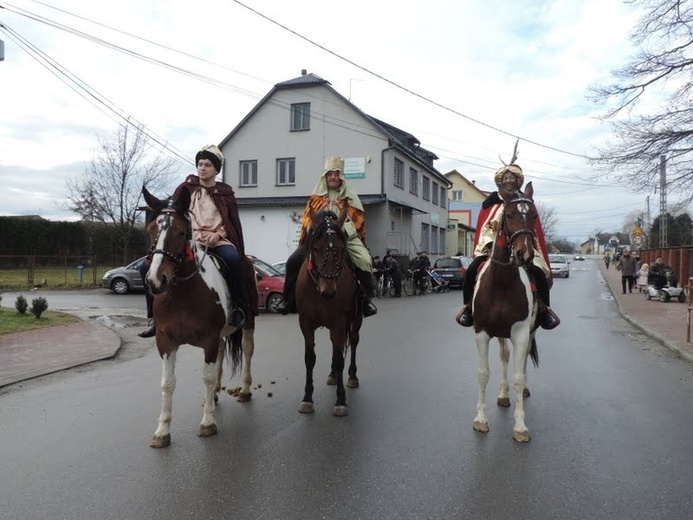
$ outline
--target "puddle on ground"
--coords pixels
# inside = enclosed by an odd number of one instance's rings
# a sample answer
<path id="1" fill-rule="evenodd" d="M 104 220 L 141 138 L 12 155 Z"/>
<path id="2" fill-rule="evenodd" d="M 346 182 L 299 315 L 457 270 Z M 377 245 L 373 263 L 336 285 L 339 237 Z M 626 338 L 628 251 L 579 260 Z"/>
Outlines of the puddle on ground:
<path id="1" fill-rule="evenodd" d="M 135 316 L 127 315 L 100 315 L 96 316 L 89 316 L 89 320 L 94 320 L 100 324 L 114 328 L 129 328 L 146 326 L 148 321 L 147 319 Z"/>

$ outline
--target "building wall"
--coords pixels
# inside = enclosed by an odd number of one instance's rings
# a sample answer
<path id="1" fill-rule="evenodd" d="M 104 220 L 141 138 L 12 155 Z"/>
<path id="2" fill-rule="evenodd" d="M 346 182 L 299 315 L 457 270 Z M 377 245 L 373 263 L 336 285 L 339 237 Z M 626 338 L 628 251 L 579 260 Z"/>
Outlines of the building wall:
<path id="1" fill-rule="evenodd" d="M 382 196 L 382 202 L 365 205 L 367 244 L 373 255 L 383 255 L 386 249 L 394 249 L 401 254 L 413 255 L 421 246 L 421 223 L 437 230 L 435 244 L 439 244 L 440 228 L 447 227 L 447 191 L 443 195 L 444 204 L 422 200 L 423 176 L 436 185 L 440 201 L 440 186 L 448 187 L 445 178 L 429 171 L 400 150 L 391 146 L 388 137 L 368 119 L 363 116 L 330 88 L 316 86 L 277 90 L 273 96 L 258 108 L 224 145 L 222 151 L 226 159 L 223 174 L 224 181 L 233 186 L 238 199 L 265 197 L 275 198 L 303 197 L 307 200 L 323 172 L 325 158 L 332 156 L 363 160 L 364 175 L 346 179 L 349 186 L 358 195 Z M 249 208 L 243 206 L 241 212 L 247 251 L 269 262 L 284 260 L 296 245 L 292 226 L 287 223 L 292 212 L 302 215 L 304 207 L 290 208 L 283 207 Z M 311 105 L 310 131 L 290 132 L 290 107 L 292 103 L 302 103 L 310 101 Z M 295 186 L 278 186 L 276 182 L 276 161 L 281 158 L 294 158 L 296 166 Z M 258 184 L 252 187 L 240 187 L 240 161 L 256 160 L 258 165 Z M 404 189 L 394 186 L 395 156 L 404 162 Z M 409 179 L 410 167 L 418 171 L 418 195 L 410 194 Z"/>

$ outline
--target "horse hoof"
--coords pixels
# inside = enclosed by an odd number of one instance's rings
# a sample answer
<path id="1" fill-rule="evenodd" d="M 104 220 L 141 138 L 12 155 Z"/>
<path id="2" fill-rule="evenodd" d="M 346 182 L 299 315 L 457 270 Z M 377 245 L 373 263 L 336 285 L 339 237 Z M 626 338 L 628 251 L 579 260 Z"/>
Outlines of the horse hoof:
<path id="1" fill-rule="evenodd" d="M 299 413 L 306 413 L 304 414 L 313 413 L 314 411 L 314 403 L 305 401 L 302 401 L 299 407 Z"/>
<path id="2" fill-rule="evenodd" d="M 499 397 L 497 400 L 497 405 L 503 407 L 510 407 L 510 401 L 509 397 L 502 397 L 504 398 Z"/>
<path id="3" fill-rule="evenodd" d="M 327 385 L 332 386 L 333 386 L 337 384 L 337 380 L 336 377 L 332 376 L 328 376 L 326 383 Z"/>
<path id="4" fill-rule="evenodd" d="M 357 388 L 360 386 L 359 381 L 357 378 L 350 378 L 347 383 L 347 387 L 350 388 Z"/>
<path id="5" fill-rule="evenodd" d="M 202 425 L 201 424 L 198 430 L 198 436 L 203 437 L 209 437 L 215 435 L 217 432 L 217 428 L 216 424 L 211 424 L 206 426 Z"/>
<path id="6" fill-rule="evenodd" d="M 252 392 L 242 393 L 239 392 L 237 395 L 237 402 L 247 402 L 251 400 L 252 396 Z"/>
<path id="7" fill-rule="evenodd" d="M 149 444 L 150 447 L 155 448 L 164 448 L 169 446 L 171 441 L 170 440 L 170 434 L 167 434 L 163 436 L 153 436 Z"/>
<path id="8" fill-rule="evenodd" d="M 478 432 L 485 433 L 489 432 L 489 426 L 487 422 L 484 422 L 474 421 L 473 425 L 473 429 Z"/>
<path id="9" fill-rule="evenodd" d="M 339 405 L 341 406 L 336 406 L 333 408 L 332 415 L 337 416 L 341 417 L 349 415 L 349 410 L 348 406 L 344 405 Z"/>
<path id="10" fill-rule="evenodd" d="M 519 432 L 517 431 L 513 431 L 513 439 L 518 442 L 528 442 L 532 439 L 528 431 Z"/>
<path id="11" fill-rule="evenodd" d="M 524 388 L 523 393 L 523 397 L 526 398 L 530 397 L 531 395 L 530 390 L 528 388 Z"/>

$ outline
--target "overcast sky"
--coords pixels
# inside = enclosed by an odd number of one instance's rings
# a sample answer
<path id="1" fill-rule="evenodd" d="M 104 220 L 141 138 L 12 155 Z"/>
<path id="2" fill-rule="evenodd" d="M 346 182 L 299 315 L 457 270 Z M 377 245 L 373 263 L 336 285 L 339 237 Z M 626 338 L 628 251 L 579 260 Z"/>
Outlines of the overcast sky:
<path id="1" fill-rule="evenodd" d="M 652 219 L 658 214 L 659 194 L 632 191 L 638 187 L 591 181 L 594 169 L 583 157 L 610 140 L 610 126 L 597 118 L 605 108 L 586 99 L 588 86 L 611 80 L 610 72 L 622 65 L 633 52 L 628 36 L 639 14 L 619 0 L 432 0 L 428 2 L 396 0 L 334 2 L 299 0 L 121 0 L 115 3 L 86 0 L 0 0 L 1 39 L 5 42 L 5 59 L 0 65 L 0 215 L 38 214 L 50 219 L 75 219 L 55 206 L 66 197 L 66 180 L 82 173 L 98 147 L 97 136 L 111 137 L 120 119 L 84 93 L 80 95 L 18 45 L 15 39 L 50 57 L 123 114 L 141 122 L 185 158 L 179 160 L 180 179 L 194 170 L 192 159 L 202 144 L 219 142 L 276 83 L 299 76 L 302 68 L 319 75 L 365 112 L 417 136 L 424 147 L 441 157 L 436 166 L 441 173 L 456 169 L 483 189 L 494 189 L 493 172 L 510 157 L 516 136 L 521 137 L 518 162 L 534 185 L 536 199 L 555 209 L 558 235 L 579 244 L 595 231 L 619 231 L 629 211 L 646 211 L 648 194 Z M 91 41 L 73 33 L 88 33 Z"/>

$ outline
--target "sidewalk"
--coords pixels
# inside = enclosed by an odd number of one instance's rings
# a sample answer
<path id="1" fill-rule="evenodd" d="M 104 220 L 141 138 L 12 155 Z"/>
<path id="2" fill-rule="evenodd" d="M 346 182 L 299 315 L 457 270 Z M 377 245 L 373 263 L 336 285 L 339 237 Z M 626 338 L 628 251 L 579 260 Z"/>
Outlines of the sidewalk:
<path id="1" fill-rule="evenodd" d="M 0 387 L 100 360 L 112 358 L 120 350 L 121 340 L 117 333 L 105 326 L 85 321 L 70 324 L 11 334 L 0 335 Z"/>
<path id="2" fill-rule="evenodd" d="M 643 294 L 634 289 L 633 293 L 622 294 L 621 275 L 613 266 L 607 270 L 603 261 L 597 261 L 622 316 L 633 325 L 685 359 L 693 362 L 693 344 L 686 341 L 687 334 L 686 315 L 689 302 L 681 303 L 677 301 L 672 301 L 664 303 L 657 300 L 648 301 Z M 693 339 L 693 329 L 691 335 Z"/>

